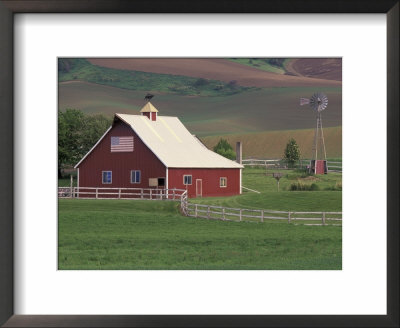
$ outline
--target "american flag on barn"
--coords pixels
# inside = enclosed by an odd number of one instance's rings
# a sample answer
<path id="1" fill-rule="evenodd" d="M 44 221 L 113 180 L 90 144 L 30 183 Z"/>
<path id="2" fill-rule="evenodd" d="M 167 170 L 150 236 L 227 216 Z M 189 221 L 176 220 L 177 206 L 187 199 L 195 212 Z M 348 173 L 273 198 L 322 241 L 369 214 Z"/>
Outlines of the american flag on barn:
<path id="1" fill-rule="evenodd" d="M 131 137 L 111 137 L 111 152 L 133 152 L 134 148 L 133 137 L 129 136 Z"/>

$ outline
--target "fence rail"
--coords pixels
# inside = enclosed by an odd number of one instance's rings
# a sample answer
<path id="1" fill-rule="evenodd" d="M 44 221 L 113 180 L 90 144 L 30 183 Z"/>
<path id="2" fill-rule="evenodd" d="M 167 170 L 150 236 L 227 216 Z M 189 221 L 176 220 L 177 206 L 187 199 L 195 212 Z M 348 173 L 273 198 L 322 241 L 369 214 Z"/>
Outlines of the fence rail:
<path id="1" fill-rule="evenodd" d="M 250 166 L 252 167 L 257 166 L 261 166 L 267 168 L 285 169 L 289 169 L 286 161 L 281 159 L 244 159 L 241 163 L 245 166 Z M 328 172 L 342 172 L 342 162 L 327 161 Z M 301 159 L 295 166 L 295 168 L 301 168 L 305 167 L 310 164 L 310 159 Z"/>
<path id="2" fill-rule="evenodd" d="M 181 197 L 185 192 L 187 196 L 186 190 L 178 189 L 166 189 L 144 188 L 116 188 L 98 187 L 100 188 L 92 187 L 58 187 L 58 198 L 70 198 L 93 199 L 131 199 L 154 200 L 170 200 L 181 201 Z"/>
<path id="3" fill-rule="evenodd" d="M 260 209 L 234 208 L 194 203 L 188 203 L 188 194 L 186 190 L 178 189 L 162 189 L 140 188 L 107 188 L 85 187 L 58 187 L 58 198 L 102 199 L 125 199 L 158 200 L 166 200 L 179 201 L 182 214 L 186 216 L 191 217 L 231 221 L 263 222 L 270 221 L 285 220 L 289 223 L 295 223 L 299 221 L 307 225 L 341 225 L 342 219 L 342 212 L 319 212 L 283 211 Z"/>
<path id="4" fill-rule="evenodd" d="M 289 223 L 295 223 L 296 221 L 300 221 L 304 224 L 313 225 L 341 225 L 342 217 L 342 212 L 310 212 L 288 211 L 281 211 L 258 209 L 234 208 L 192 203 L 187 202 L 180 206 L 187 207 L 183 211 L 187 216 L 199 218 L 233 221 L 264 222 L 274 220 L 285 220 Z M 316 223 L 315 221 L 320 221 Z"/>

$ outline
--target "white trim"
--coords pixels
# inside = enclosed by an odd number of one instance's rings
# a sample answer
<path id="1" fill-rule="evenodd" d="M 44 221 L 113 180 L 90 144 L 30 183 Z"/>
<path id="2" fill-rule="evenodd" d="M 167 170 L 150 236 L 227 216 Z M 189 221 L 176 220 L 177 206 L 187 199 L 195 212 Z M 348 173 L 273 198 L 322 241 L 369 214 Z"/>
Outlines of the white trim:
<path id="1" fill-rule="evenodd" d="M 101 175 L 102 183 L 103 184 L 112 184 L 112 170 L 104 170 L 106 171 L 102 171 L 102 177 Z M 111 182 L 108 183 L 108 182 L 105 183 L 103 179 L 103 173 L 105 172 L 111 172 Z"/>
<path id="2" fill-rule="evenodd" d="M 196 198 L 198 196 L 197 189 L 197 182 L 200 181 L 201 181 L 201 193 L 199 195 L 200 197 L 204 197 L 202 195 L 202 180 L 204 179 L 196 179 L 196 185 L 195 183 L 196 189 Z"/>
<path id="3" fill-rule="evenodd" d="M 79 176 L 79 168 L 77 168 L 77 187 L 78 193 L 77 194 L 77 198 L 79 198 L 79 189 L 80 185 Z"/>
<path id="4" fill-rule="evenodd" d="M 192 175 L 186 174 L 184 174 L 183 177 L 183 185 L 189 186 L 187 185 L 192 185 L 192 181 L 193 181 Z M 191 183 L 189 184 L 185 184 L 185 176 L 190 176 L 191 178 Z"/>
<path id="5" fill-rule="evenodd" d="M 240 186 L 239 193 L 242 194 L 242 169 L 240 169 Z"/>
<path id="6" fill-rule="evenodd" d="M 130 170 L 130 183 L 133 184 L 140 184 L 141 182 L 141 170 Z M 132 182 L 132 172 L 136 172 L 138 171 L 140 172 L 139 181 L 140 182 Z"/>
<path id="7" fill-rule="evenodd" d="M 97 142 L 89 151 L 74 167 L 75 168 L 77 168 L 81 163 L 95 148 L 102 140 L 112 128 L 114 126 L 110 126 L 107 130 L 103 135 Z"/>
<path id="8" fill-rule="evenodd" d="M 228 182 L 227 178 L 228 177 L 220 177 L 220 188 L 227 188 L 227 180 Z M 225 179 L 226 181 L 226 185 L 224 186 L 221 185 L 221 179 Z"/>

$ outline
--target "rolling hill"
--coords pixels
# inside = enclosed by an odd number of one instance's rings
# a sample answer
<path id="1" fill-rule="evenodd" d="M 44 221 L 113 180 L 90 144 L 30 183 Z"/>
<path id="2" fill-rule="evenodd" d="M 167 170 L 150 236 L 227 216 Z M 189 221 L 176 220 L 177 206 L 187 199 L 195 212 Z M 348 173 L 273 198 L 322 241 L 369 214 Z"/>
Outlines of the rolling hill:
<path id="1" fill-rule="evenodd" d="M 329 108 L 323 112 L 323 122 L 327 147 L 328 157 L 341 157 L 342 94 L 341 79 L 341 58 L 333 58 L 250 59 L 242 58 L 228 59 L 218 58 L 94 58 L 90 59 L 67 59 L 59 61 L 58 109 L 63 110 L 70 108 L 79 109 L 86 113 L 101 113 L 111 117 L 114 113 L 138 114 L 144 103 L 143 97 L 148 91 L 156 96 L 151 102 L 159 109 L 161 115 L 179 117 L 189 130 L 201 138 L 211 149 L 222 135 L 233 144 L 241 139 L 244 146 L 244 157 L 280 158 L 285 144 L 290 137 L 294 137 L 300 145 L 303 157 L 310 157 L 316 115 L 308 106 L 300 107 L 299 102 L 300 97 L 309 97 L 316 92 L 326 93 L 329 99 Z"/>
<path id="2" fill-rule="evenodd" d="M 325 79 L 320 79 L 304 76 L 293 76 L 273 73 L 226 59 L 218 58 L 113 58 L 89 58 L 88 61 L 94 65 L 122 70 L 139 71 L 186 76 L 217 80 L 228 83 L 234 80 L 241 86 L 254 87 L 294 87 L 298 86 L 329 87 L 340 87 L 342 82 L 338 81 Z"/>
<path id="3" fill-rule="evenodd" d="M 243 92 L 229 96 L 217 97 L 207 97 L 183 96 L 174 94 L 153 92 L 156 96 L 152 102 L 160 110 L 160 115 L 177 116 L 182 120 L 191 132 L 199 136 L 205 136 L 238 133 L 259 132 L 264 131 L 302 129 L 313 128 L 315 124 L 315 113 L 308 107 L 299 107 L 299 97 L 312 95 L 316 88 L 309 87 L 272 88 Z M 70 81 L 59 83 L 59 109 L 73 108 L 82 110 L 86 113 L 102 113 L 110 116 L 117 112 L 136 115 L 143 105 L 143 91 L 128 90 L 101 85 L 78 81 Z M 318 88 L 329 96 L 329 108 L 324 112 L 323 119 L 324 127 L 335 126 L 340 126 L 342 117 L 341 106 L 341 88 Z"/>

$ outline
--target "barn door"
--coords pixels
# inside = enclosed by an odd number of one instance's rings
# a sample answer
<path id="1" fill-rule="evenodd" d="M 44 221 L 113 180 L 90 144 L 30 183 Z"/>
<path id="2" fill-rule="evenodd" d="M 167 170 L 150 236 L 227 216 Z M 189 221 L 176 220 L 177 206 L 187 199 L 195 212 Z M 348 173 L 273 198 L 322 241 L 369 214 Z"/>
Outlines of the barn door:
<path id="1" fill-rule="evenodd" d="M 196 197 L 202 197 L 202 179 L 196 179 Z"/>

